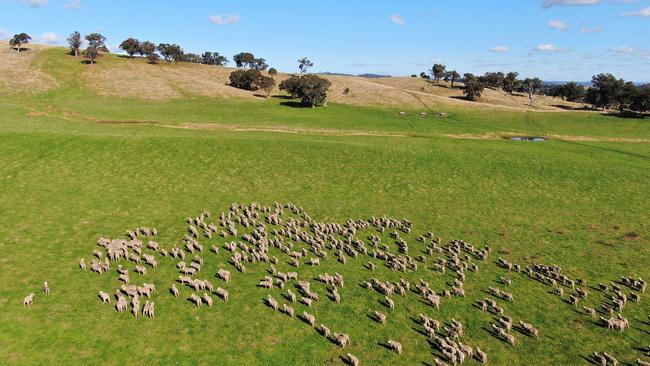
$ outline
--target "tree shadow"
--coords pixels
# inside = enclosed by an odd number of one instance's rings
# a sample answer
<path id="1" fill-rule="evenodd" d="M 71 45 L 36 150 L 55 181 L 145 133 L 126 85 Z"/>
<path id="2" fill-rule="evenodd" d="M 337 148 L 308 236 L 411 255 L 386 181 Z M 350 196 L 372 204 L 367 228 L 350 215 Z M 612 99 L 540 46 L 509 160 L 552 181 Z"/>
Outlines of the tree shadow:
<path id="1" fill-rule="evenodd" d="M 470 99 L 463 95 L 464 96 L 450 96 L 450 98 L 460 100 L 469 101 L 473 102 L 477 100 L 474 100 Z"/>
<path id="2" fill-rule="evenodd" d="M 553 107 L 554 107 L 559 109 L 572 111 L 575 110 L 582 109 L 580 108 L 575 108 L 571 106 L 568 105 L 554 104 L 550 106 Z"/>
<path id="3" fill-rule="evenodd" d="M 299 109 L 306 108 L 301 102 L 293 101 L 287 101 L 286 102 L 282 102 L 279 104 L 286 107 L 297 108 L 301 108 Z"/>
<path id="4" fill-rule="evenodd" d="M 596 150 L 601 150 L 603 151 L 616 153 L 626 155 L 632 157 L 642 158 L 643 159 L 650 160 L 650 156 L 620 150 L 613 148 L 596 145 L 587 144 L 575 141 L 571 141 L 558 139 L 556 141 L 568 144 L 575 145 Z"/>
<path id="5" fill-rule="evenodd" d="M 624 119 L 630 119 L 643 120 L 647 118 L 649 116 L 646 114 L 637 113 L 629 112 L 625 112 L 621 113 L 601 113 L 602 116 L 613 118 Z"/>

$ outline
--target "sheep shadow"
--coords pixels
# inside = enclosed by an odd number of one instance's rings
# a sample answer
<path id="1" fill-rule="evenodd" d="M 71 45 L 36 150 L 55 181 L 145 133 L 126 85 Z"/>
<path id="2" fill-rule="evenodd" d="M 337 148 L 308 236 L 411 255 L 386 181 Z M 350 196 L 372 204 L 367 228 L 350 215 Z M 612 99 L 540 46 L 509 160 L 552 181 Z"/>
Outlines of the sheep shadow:
<path id="1" fill-rule="evenodd" d="M 424 330 L 414 327 L 412 327 L 412 331 L 413 330 L 418 333 L 422 335 L 427 337 L 428 339 L 428 335 Z"/>
<path id="2" fill-rule="evenodd" d="M 366 314 L 366 317 L 370 319 L 374 322 L 380 324 L 378 319 L 373 315 L 375 314 Z"/>
<path id="3" fill-rule="evenodd" d="M 590 356 L 592 355 L 587 356 L 581 355 L 579 355 L 580 357 L 590 364 L 595 365 L 600 365 L 600 363 L 595 360 Z"/>
<path id="4" fill-rule="evenodd" d="M 393 350 L 389 344 L 385 342 L 378 342 L 377 345 L 386 349 L 387 350 L 392 352 Z"/>
<path id="5" fill-rule="evenodd" d="M 536 339 L 535 338 L 532 334 L 527 333 L 523 327 L 519 326 L 513 326 L 512 329 L 517 332 L 521 334 L 530 338 Z"/>
<path id="6" fill-rule="evenodd" d="M 497 333 L 491 329 L 485 328 L 487 327 L 482 327 L 483 331 L 484 330 L 493 337 L 498 340 L 504 343 L 508 344 L 508 342 L 504 339 L 499 336 L 498 333 Z"/>

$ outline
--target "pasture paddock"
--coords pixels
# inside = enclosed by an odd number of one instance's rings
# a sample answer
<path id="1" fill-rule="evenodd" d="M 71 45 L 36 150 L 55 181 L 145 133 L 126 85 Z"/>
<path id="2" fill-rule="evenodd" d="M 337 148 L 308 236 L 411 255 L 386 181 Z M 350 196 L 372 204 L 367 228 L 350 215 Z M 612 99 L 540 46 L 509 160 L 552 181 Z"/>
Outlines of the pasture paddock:
<path id="1" fill-rule="evenodd" d="M 646 120 L 622 119 L 595 113 L 486 111 L 432 103 L 428 108 L 449 112 L 448 118 L 419 117 L 417 108 L 333 105 L 312 111 L 284 107 L 281 97 L 267 101 L 194 97 L 164 101 L 94 95 L 56 57 L 36 62 L 57 81 L 58 88 L 35 95 L 0 93 L 0 343 L 1 364 L 123 363 L 240 364 L 341 364 L 349 352 L 365 365 L 434 363 L 433 350 L 411 318 L 421 312 L 443 322 L 459 319 L 464 329 L 463 342 L 486 352 L 490 364 L 583 364 L 592 352 L 607 352 L 623 362 L 648 359 L 638 348 L 647 347 L 649 302 L 643 293 L 639 303 L 628 303 L 622 313 L 632 327 L 622 333 L 603 328 L 581 306 L 598 308 L 605 295 L 592 287 L 628 276 L 649 278 L 650 188 L 650 130 Z M 263 302 L 268 290 L 255 287 L 267 273 L 268 265 L 250 265 L 245 276 L 234 271 L 222 246 L 227 240 L 215 236 L 201 255 L 211 282 L 230 291 L 227 303 L 213 296 L 213 307 L 194 308 L 187 300 L 188 289 L 177 284 L 182 296 L 175 298 L 168 290 L 177 274 L 176 261 L 158 257 L 158 269 L 147 268 L 147 275 L 129 274 L 134 284 L 155 283 L 155 319 L 122 315 L 96 297 L 99 290 L 111 294 L 119 286 L 113 262 L 109 276 L 79 270 L 79 259 L 83 257 L 88 265 L 98 237 L 124 237 L 125 229 L 143 226 L 158 228 L 156 239 L 167 250 L 186 233 L 185 217 L 207 209 L 215 216 L 235 202 L 254 202 L 268 205 L 275 201 L 300 205 L 318 222 L 338 222 L 384 215 L 412 220 L 409 250 L 418 253 L 417 234 L 430 230 L 444 240 L 461 239 L 478 247 L 489 245 L 493 252 L 477 273 L 468 273 L 464 286 L 467 296 L 443 300 L 437 312 L 411 294 L 403 298 L 393 295 L 395 311 L 382 304 L 385 296 L 362 288 L 359 283 L 372 277 L 393 282 L 406 275 L 413 285 L 420 276 L 390 271 L 377 260 L 375 272 L 365 267 L 372 258 L 349 259 L 344 266 L 331 257 L 316 266 L 301 265 L 297 272 L 306 278 L 339 271 L 346 281 L 338 304 L 328 299 L 323 285 L 310 280 L 320 299 L 308 312 L 333 332 L 349 333 L 351 344 L 342 350 L 300 320 L 271 310 Z M 556 295 L 549 286 L 509 272 L 493 263 L 500 256 L 523 267 L 533 263 L 558 264 L 569 277 L 586 279 L 590 294 L 575 307 Z M 514 331 L 515 347 L 490 335 L 493 318 L 473 305 L 488 296 L 487 287 L 498 287 L 514 295 L 514 302 L 498 301 L 517 328 L 519 319 L 539 329 L 539 340 Z M 523 143 L 500 138 L 507 133 L 557 137 L 542 143 Z M 427 275 L 432 287 L 444 288 L 451 279 L 449 272 L 443 276 Z M 233 272 L 232 283 L 223 285 L 214 275 L 220 266 Z M 391 339 L 403 345 L 401 356 L 378 345 Z M 385 325 L 367 317 L 377 310 L 388 316 Z M 30 310 L 23 307 L 22 299 L 32 291 L 36 296 Z M 276 287 L 271 291 L 276 300 L 288 303 Z M 41 287 L 46 280 L 52 293 L 45 297 Z M 500 276 L 512 280 L 512 286 L 500 285 Z M 295 303 L 296 316 L 309 308 Z M 219 255 L 208 251 L 211 244 L 220 246 Z M 407 109 L 409 117 L 399 117 L 398 111 Z M 215 128 L 188 128 L 188 124 Z M 381 240 L 391 241 L 387 231 Z"/>

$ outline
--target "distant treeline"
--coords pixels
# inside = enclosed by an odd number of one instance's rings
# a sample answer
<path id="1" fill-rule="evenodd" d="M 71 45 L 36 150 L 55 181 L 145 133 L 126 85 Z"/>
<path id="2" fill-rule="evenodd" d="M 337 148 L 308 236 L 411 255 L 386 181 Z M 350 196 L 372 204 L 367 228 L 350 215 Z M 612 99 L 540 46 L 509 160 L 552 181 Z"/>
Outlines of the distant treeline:
<path id="1" fill-rule="evenodd" d="M 446 71 L 446 66 L 436 63 L 428 73 L 424 72 L 419 75 L 428 81 L 430 86 L 434 81 L 437 85 L 441 79 L 450 82 L 452 89 L 456 80 L 464 83 L 463 89 L 467 99 L 474 100 L 480 97 L 486 87 L 495 90 L 501 90 L 510 94 L 523 93 L 529 97 L 530 105 L 534 107 L 537 95 L 545 95 L 573 102 L 578 102 L 588 104 L 595 108 L 604 110 L 613 109 L 623 112 L 644 113 L 650 111 L 650 84 L 643 85 L 617 78 L 611 74 L 605 73 L 599 74 L 592 77 L 591 85 L 587 86 L 575 82 L 559 83 L 555 82 L 547 83 L 538 78 L 519 79 L 517 72 L 488 72 L 480 77 L 467 72 L 461 79 L 457 71 Z"/>

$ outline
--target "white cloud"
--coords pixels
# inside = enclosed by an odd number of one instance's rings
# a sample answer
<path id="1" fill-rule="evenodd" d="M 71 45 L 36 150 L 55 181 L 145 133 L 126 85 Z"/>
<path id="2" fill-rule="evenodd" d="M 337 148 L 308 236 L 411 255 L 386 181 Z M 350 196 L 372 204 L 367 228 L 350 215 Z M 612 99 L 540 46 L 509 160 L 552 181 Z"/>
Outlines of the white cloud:
<path id="1" fill-rule="evenodd" d="M 62 42 L 64 38 L 52 32 L 46 32 L 41 35 L 36 37 L 36 42 L 40 43 L 51 44 L 58 44 Z"/>
<path id="2" fill-rule="evenodd" d="M 552 44 L 541 44 L 534 48 L 534 51 L 545 52 L 550 52 L 548 53 L 555 52 L 564 52 L 568 50 L 564 48 L 560 48 Z"/>
<path id="3" fill-rule="evenodd" d="M 64 3 L 63 6 L 64 8 L 69 9 L 79 10 L 82 8 L 80 0 L 71 0 L 71 1 Z"/>
<path id="4" fill-rule="evenodd" d="M 624 16 L 635 16 L 650 17 L 650 7 L 647 7 L 643 9 L 637 11 L 625 12 L 620 15 Z"/>
<path id="5" fill-rule="evenodd" d="M 552 20 L 548 22 L 548 26 L 551 28 L 559 30 L 566 30 L 570 29 L 570 25 L 560 20 Z"/>
<path id="6" fill-rule="evenodd" d="M 624 46 L 620 46 L 622 47 L 615 47 L 610 49 L 611 52 L 613 52 L 621 54 L 630 54 L 635 52 L 635 49 L 630 47 Z"/>
<path id="7" fill-rule="evenodd" d="M 213 15 L 208 17 L 209 21 L 213 24 L 218 26 L 231 25 L 236 24 L 240 22 L 240 16 L 236 14 L 227 14 L 225 15 L 219 14 L 215 15 Z"/>
<path id="8" fill-rule="evenodd" d="M 598 33 L 603 31 L 604 29 L 603 27 L 599 26 L 595 27 L 589 28 L 582 28 L 580 31 L 583 33 Z"/>
<path id="9" fill-rule="evenodd" d="M 47 5 L 48 1 L 49 0 L 21 0 L 21 3 L 26 6 L 33 7 L 42 7 Z"/>
<path id="10" fill-rule="evenodd" d="M 406 22 L 401 16 L 397 14 L 392 14 L 394 15 L 390 15 L 389 18 L 392 22 L 398 25 L 405 25 L 406 23 Z"/>
<path id="11" fill-rule="evenodd" d="M 549 8 L 559 6 L 577 6 L 592 5 L 599 4 L 603 2 L 603 0 L 544 0 L 543 5 L 544 8 Z"/>
<path id="12" fill-rule="evenodd" d="M 495 52 L 500 53 L 509 52 L 509 47 L 505 46 L 496 46 L 492 48 L 491 47 L 490 52 Z"/>

